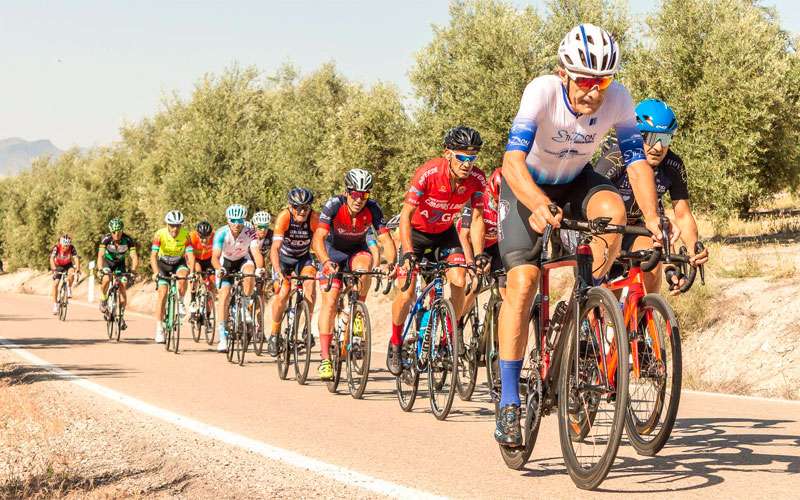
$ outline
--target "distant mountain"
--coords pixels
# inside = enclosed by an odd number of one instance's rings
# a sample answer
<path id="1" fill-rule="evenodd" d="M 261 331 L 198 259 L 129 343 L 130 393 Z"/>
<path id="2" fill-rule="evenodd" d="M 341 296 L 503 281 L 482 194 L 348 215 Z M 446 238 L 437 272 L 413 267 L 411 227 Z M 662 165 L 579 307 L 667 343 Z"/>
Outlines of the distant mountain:
<path id="1" fill-rule="evenodd" d="M 43 155 L 49 155 L 53 157 L 57 157 L 63 152 L 48 140 L 27 141 L 20 138 L 8 138 L 6 139 L 0 139 L 0 177 L 14 175 L 19 172 L 30 167 L 34 159 Z"/>

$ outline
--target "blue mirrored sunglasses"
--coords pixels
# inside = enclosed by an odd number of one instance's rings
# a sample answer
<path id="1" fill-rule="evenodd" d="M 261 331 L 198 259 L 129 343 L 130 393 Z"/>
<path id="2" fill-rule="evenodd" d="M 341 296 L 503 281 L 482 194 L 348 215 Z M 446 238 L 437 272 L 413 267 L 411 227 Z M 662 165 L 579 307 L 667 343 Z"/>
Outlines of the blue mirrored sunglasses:
<path id="1" fill-rule="evenodd" d="M 477 155 L 468 155 L 456 154 L 455 157 L 456 160 L 462 163 L 472 163 L 476 161 L 477 157 Z"/>
<path id="2" fill-rule="evenodd" d="M 242 218 L 238 218 L 236 219 L 229 219 L 228 222 L 234 224 L 244 224 L 245 220 Z"/>

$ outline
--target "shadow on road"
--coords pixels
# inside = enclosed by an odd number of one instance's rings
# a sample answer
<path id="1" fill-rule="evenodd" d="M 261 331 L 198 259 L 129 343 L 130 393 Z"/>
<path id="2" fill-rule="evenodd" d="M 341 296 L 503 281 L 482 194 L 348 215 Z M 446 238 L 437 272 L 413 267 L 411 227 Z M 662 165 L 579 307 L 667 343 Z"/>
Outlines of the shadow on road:
<path id="1" fill-rule="evenodd" d="M 127 377 L 136 372 L 133 370 L 122 369 L 109 365 L 102 365 L 94 367 L 90 367 L 74 365 L 53 365 L 56 367 L 69 372 L 72 377 L 59 375 L 43 367 L 34 365 L 12 364 L 6 364 L 0 368 L 0 383 L 8 385 L 25 385 L 39 382 L 59 379 L 80 378 L 120 378 Z"/>
<path id="2" fill-rule="evenodd" d="M 110 342 L 106 336 L 88 339 L 82 338 L 48 337 L 41 337 L 19 338 L 10 339 L 10 342 L 21 348 L 32 350 L 41 349 L 63 349 L 71 347 L 84 346 L 89 346 L 97 344 L 153 344 L 152 339 L 136 338 L 125 339 L 124 332 L 120 342 Z"/>
<path id="3" fill-rule="evenodd" d="M 769 431 L 778 431 L 795 420 L 739 418 L 688 418 L 677 421 L 668 445 L 656 457 L 618 457 L 607 479 L 597 491 L 632 493 L 676 492 L 706 488 L 725 482 L 721 472 L 732 471 L 739 473 L 770 473 L 776 482 L 789 475 L 800 474 L 800 436 Z M 561 457 L 551 457 L 531 461 L 524 470 L 524 475 L 530 477 L 541 477 L 567 473 Z M 770 449 L 780 447 L 797 451 L 794 455 L 775 453 Z M 654 485 L 661 485 L 663 489 L 653 489 Z M 623 439 L 623 447 L 628 445 Z"/>
<path id="4" fill-rule="evenodd" d="M 45 316 L 37 316 L 15 315 L 0 315 L 0 322 L 7 321 L 11 321 L 15 322 L 20 321 L 27 321 L 42 320 L 48 318 Z"/>

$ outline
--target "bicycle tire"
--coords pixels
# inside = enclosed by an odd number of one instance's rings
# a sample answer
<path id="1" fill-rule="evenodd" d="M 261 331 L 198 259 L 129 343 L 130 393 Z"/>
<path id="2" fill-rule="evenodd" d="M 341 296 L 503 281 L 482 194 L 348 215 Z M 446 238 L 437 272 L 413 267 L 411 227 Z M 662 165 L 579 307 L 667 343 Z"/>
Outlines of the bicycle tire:
<path id="1" fill-rule="evenodd" d="M 634 397 L 633 388 L 636 384 L 632 373 L 629 383 L 629 395 L 625 421 L 627 434 L 631 444 L 638 454 L 644 456 L 654 456 L 664 447 L 670 436 L 675 423 L 680 401 L 682 378 L 682 356 L 679 324 L 674 312 L 664 298 L 657 294 L 649 294 L 642 298 L 639 320 L 637 326 L 648 319 L 646 314 L 647 310 L 658 313 L 664 320 L 664 330 L 657 329 L 658 343 L 661 348 L 661 357 L 660 366 L 651 367 L 651 373 L 658 374 L 663 370 L 665 379 L 658 382 L 659 387 L 655 393 L 657 398 L 648 418 L 644 421 L 638 418 L 632 407 Z M 643 354 L 639 350 L 640 366 L 641 371 Z M 669 400 L 664 411 L 665 400 L 668 396 Z M 659 360 L 649 359 L 652 364 Z M 659 426 L 662 414 L 664 418 Z M 654 429 L 659 430 L 652 435 Z M 671 373 L 671 378 L 666 373 Z"/>
<path id="2" fill-rule="evenodd" d="M 303 299 L 299 306 L 299 314 L 295 313 L 294 337 L 294 341 L 292 346 L 296 380 L 298 384 L 303 385 L 306 383 L 310 367 L 312 342 L 311 319 L 308 303 Z"/>
<path id="3" fill-rule="evenodd" d="M 566 467 L 573 482 L 579 488 L 589 490 L 596 488 L 606 477 L 616 457 L 624 428 L 628 394 L 628 343 L 627 334 L 617 300 L 611 292 L 604 288 L 594 287 L 587 290 L 577 325 L 573 320 L 567 322 L 563 356 L 559 369 L 558 392 L 558 413 L 560 444 Z M 573 446 L 584 447 L 584 441 L 574 442 L 569 434 L 570 422 L 570 403 L 579 410 L 586 407 L 586 392 L 592 392 L 591 397 L 600 401 L 606 399 L 611 407 L 610 429 L 607 436 L 600 443 L 606 442 L 606 448 L 594 465 L 584 468 L 585 458 Z M 601 339 L 608 339 L 608 326 L 614 326 L 613 343 L 608 350 L 616 349 L 617 362 L 614 385 L 615 393 L 596 395 L 597 390 L 589 391 L 573 388 L 571 383 L 576 377 L 590 381 L 587 385 L 598 386 L 594 381 L 594 372 L 599 372 L 598 358 L 604 352 L 601 344 L 599 353 L 592 346 L 598 334 L 602 335 Z M 590 325 L 589 313 L 602 306 L 601 325 L 588 333 L 590 341 L 581 349 L 577 349 L 584 321 Z M 593 424 L 587 436 L 592 443 L 586 445 L 594 451 L 597 447 L 596 435 L 588 436 L 598 426 Z M 603 373 L 598 373 L 601 378 L 602 383 Z"/>
<path id="4" fill-rule="evenodd" d="M 236 337 L 238 334 L 238 329 L 239 327 L 237 314 L 238 306 L 236 303 L 236 297 L 232 297 L 230 300 L 226 329 L 227 333 L 226 338 L 226 353 L 228 361 L 233 363 L 236 347 Z M 238 357 L 236 361 L 238 363 Z"/>
<path id="5" fill-rule="evenodd" d="M 194 300 L 191 302 L 195 311 L 191 314 L 190 321 L 192 338 L 195 343 L 199 343 L 203 328 L 203 318 L 204 308 L 200 305 L 205 301 L 205 296 L 202 290 L 204 289 L 204 285 L 197 285 L 198 289 L 195 289 Z"/>
<path id="6" fill-rule="evenodd" d="M 342 357 L 342 347 L 340 337 L 342 333 L 335 329 L 334 332 L 329 350 L 333 373 L 333 377 L 329 380 L 326 381 L 326 385 L 329 392 L 336 393 L 341 379 Z"/>
<path id="7" fill-rule="evenodd" d="M 397 401 L 403 411 L 408 412 L 413 408 L 419 391 L 419 376 L 420 372 L 417 368 L 417 345 L 416 336 L 412 336 L 410 332 L 406 337 L 400 352 L 400 364 L 403 370 L 395 378 L 395 386 L 397 389 Z M 391 344 L 386 352 L 387 364 L 391 351 Z M 416 340 L 409 340 L 409 338 Z"/>
<path id="8" fill-rule="evenodd" d="M 174 317 L 172 317 L 174 298 L 171 291 L 168 288 L 167 297 L 163 329 L 164 337 L 165 337 L 164 346 L 165 350 L 169 352 L 171 343 L 172 329 L 174 321 Z"/>
<path id="9" fill-rule="evenodd" d="M 368 382 L 371 357 L 371 324 L 367 307 L 363 302 L 359 301 L 354 304 L 353 313 L 350 319 L 350 340 L 346 358 L 348 386 L 351 396 L 355 399 L 362 399 Z M 360 342 L 357 344 L 353 341 L 360 330 Z"/>
<path id="10" fill-rule="evenodd" d="M 279 379 L 283 380 L 287 379 L 290 362 L 291 352 L 294 348 L 294 340 L 295 336 L 294 332 L 295 322 L 293 319 L 290 323 L 290 317 L 297 314 L 296 309 L 298 305 L 290 303 L 283 315 L 281 322 L 281 327 L 276 338 L 278 352 L 276 365 L 277 365 Z M 293 311 L 291 315 L 289 311 Z"/>
<path id="11" fill-rule="evenodd" d="M 212 293 L 205 293 L 205 305 L 203 309 L 203 316 L 202 316 L 204 335 L 208 345 L 213 345 L 215 340 L 216 328 L 216 309 L 214 299 Z"/>
<path id="12" fill-rule="evenodd" d="M 114 335 L 114 329 L 115 317 L 114 310 L 109 310 L 108 305 L 108 298 L 112 298 L 114 291 L 110 289 L 106 302 L 106 313 L 104 314 L 104 318 L 106 321 L 107 336 L 109 341 L 113 339 Z"/>
<path id="13" fill-rule="evenodd" d="M 463 401 L 470 401 L 474 391 L 477 379 L 479 354 L 478 350 L 480 335 L 479 331 L 480 327 L 477 311 L 477 306 L 473 306 L 465 318 L 463 328 L 457 334 L 460 358 L 459 363 L 459 368 L 456 379 L 456 387 L 459 398 Z M 465 331 L 470 333 L 467 343 L 465 342 Z"/>
<path id="14" fill-rule="evenodd" d="M 67 293 L 67 283 L 66 279 L 62 278 L 62 282 L 60 287 L 58 300 L 59 308 L 59 312 L 58 316 L 60 321 L 66 321 L 68 300 Z"/>
<path id="15" fill-rule="evenodd" d="M 456 391 L 456 383 L 459 359 L 458 343 L 455 337 L 456 317 L 452 303 L 447 299 L 440 299 L 435 302 L 434 312 L 437 316 L 432 334 L 428 359 L 428 385 L 431 411 L 438 420 L 445 420 L 451 410 Z M 450 383 L 449 387 L 444 387 L 449 377 Z M 444 395 L 441 401 L 437 401 L 438 395 Z M 442 335 L 437 335 L 438 328 L 441 328 Z M 441 379 L 436 378 L 436 374 L 441 374 Z"/>
<path id="16" fill-rule="evenodd" d="M 119 293 L 115 293 L 115 300 L 116 322 L 115 329 L 115 338 L 116 342 L 119 342 L 121 337 L 122 325 L 124 321 L 122 308 L 120 304 Z"/>
<path id="17" fill-rule="evenodd" d="M 500 391 L 499 359 L 498 320 L 499 316 L 500 302 L 497 302 L 487 309 L 487 313 L 484 319 L 484 328 L 487 332 L 487 338 L 485 344 L 486 384 L 490 394 L 490 398 L 495 399 L 499 397 Z"/>
<path id="18" fill-rule="evenodd" d="M 248 301 L 248 305 L 243 307 L 241 310 L 240 322 L 241 326 L 237 337 L 239 348 L 239 357 L 238 362 L 239 366 L 243 366 L 245 359 L 245 355 L 248 348 L 254 327 L 254 319 L 252 315 L 252 308 L 249 312 L 251 321 L 247 321 L 248 311 L 252 306 L 252 301 Z"/>
<path id="19" fill-rule="evenodd" d="M 529 366 L 525 368 L 527 375 L 524 379 L 528 381 L 524 386 L 528 388 L 523 398 L 526 404 L 521 407 L 522 411 L 520 416 L 522 423 L 522 432 L 523 442 L 522 446 L 513 448 L 499 445 L 501 455 L 506 466 L 514 470 L 521 470 L 528 462 L 535 446 L 541 422 L 541 403 L 540 396 L 543 396 L 544 388 L 539 374 L 532 371 Z M 535 302 L 532 308 L 529 323 L 529 336 L 533 339 L 537 350 L 540 344 L 538 331 L 539 323 L 539 305 Z M 498 411 L 499 400 L 495 405 L 495 411 Z M 537 390 L 533 388 L 534 383 L 540 386 Z M 499 378 L 496 385 L 499 392 Z"/>
<path id="20" fill-rule="evenodd" d="M 256 297 L 253 306 L 253 314 L 254 326 L 252 330 L 253 335 L 251 339 L 254 353 L 258 356 L 262 356 L 264 344 L 266 339 L 264 329 L 265 303 L 260 294 L 256 293 Z"/>
<path id="21" fill-rule="evenodd" d="M 168 350 L 177 355 L 179 351 L 180 331 L 182 319 L 179 309 L 179 301 L 176 295 L 173 300 L 172 323 L 172 328 Z"/>

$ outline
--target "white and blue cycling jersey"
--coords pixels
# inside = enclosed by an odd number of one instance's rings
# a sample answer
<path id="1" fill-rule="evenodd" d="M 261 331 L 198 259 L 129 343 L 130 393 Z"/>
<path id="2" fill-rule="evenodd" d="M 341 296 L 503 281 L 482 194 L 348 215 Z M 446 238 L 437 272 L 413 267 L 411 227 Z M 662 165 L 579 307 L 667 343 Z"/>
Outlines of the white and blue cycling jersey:
<path id="1" fill-rule="evenodd" d="M 522 97 L 519 110 L 512 124 L 506 151 L 518 150 L 527 152 L 526 163 L 533 180 L 538 184 L 565 184 L 570 182 L 581 172 L 603 140 L 607 132 L 613 127 L 616 131 L 625 167 L 639 160 L 645 159 L 641 134 L 637 129 L 633 101 L 627 89 L 617 81 L 613 82 L 605 92 L 603 103 L 597 111 L 590 115 L 582 115 L 574 112 L 569 103 L 566 91 L 559 77 L 554 74 L 534 78 L 527 86 Z"/>
<path id="2" fill-rule="evenodd" d="M 254 252 L 259 252 L 259 242 L 256 236 L 255 230 L 251 228 L 243 227 L 237 238 L 234 238 L 228 225 L 225 225 L 214 232 L 213 249 L 215 250 L 220 249 L 222 252 L 221 257 L 229 261 L 237 261 L 243 258 L 249 258 L 250 255 L 249 250 L 252 248 Z"/>

